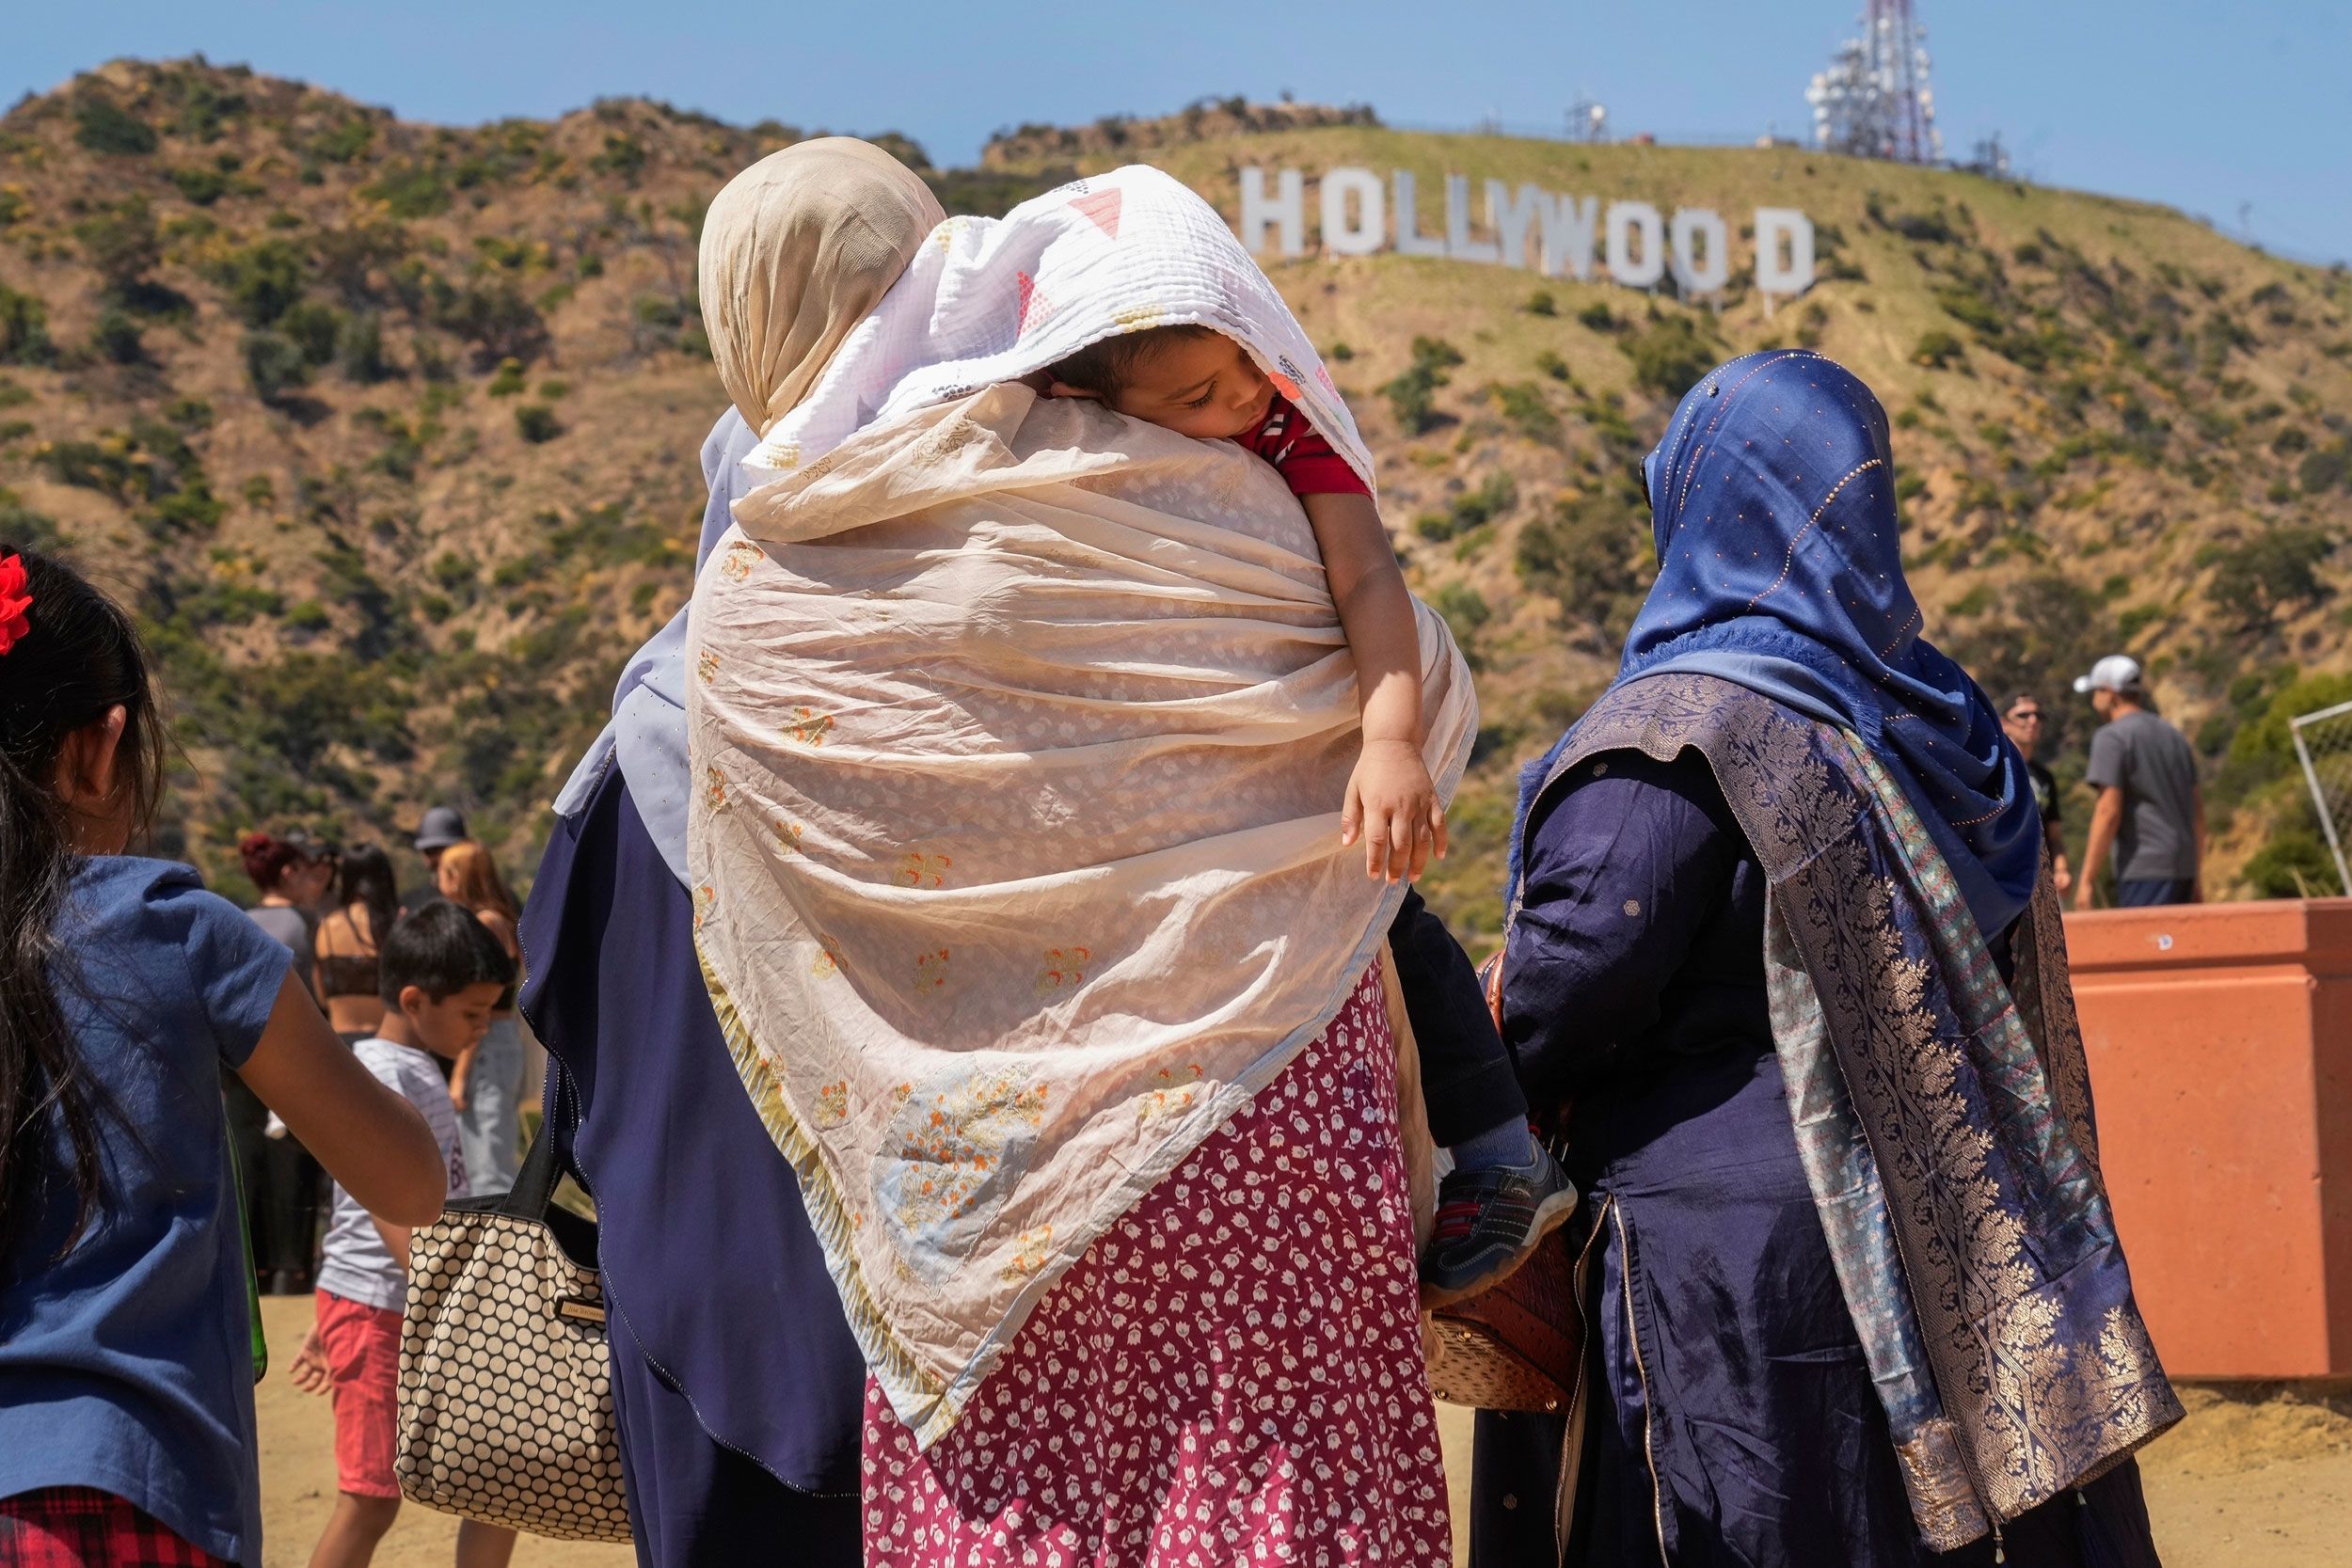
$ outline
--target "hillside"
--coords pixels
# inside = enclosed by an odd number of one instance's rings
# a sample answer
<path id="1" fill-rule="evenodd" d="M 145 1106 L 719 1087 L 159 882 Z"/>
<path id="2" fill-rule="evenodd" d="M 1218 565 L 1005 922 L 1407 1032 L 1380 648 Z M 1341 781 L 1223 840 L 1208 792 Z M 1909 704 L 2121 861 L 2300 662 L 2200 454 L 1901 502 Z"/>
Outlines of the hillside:
<path id="1" fill-rule="evenodd" d="M 0 118 L 0 539 L 68 543 L 138 602 L 164 655 L 187 750 L 172 844 L 215 868 L 242 827 L 300 819 L 346 835 L 395 832 L 437 799 L 459 802 L 519 866 L 542 835 L 545 802 L 596 724 L 618 661 L 683 598 L 702 492 L 694 451 L 721 404 L 693 306 L 693 246 L 704 204 L 734 169 L 801 133 L 775 123 L 744 130 L 636 100 L 463 131 L 407 124 L 317 89 L 193 63 L 111 65 Z M 1642 584 L 1647 536 L 1632 469 L 1681 389 L 1715 358 L 1776 341 L 1816 343 L 1872 380 L 1896 416 L 1910 548 L 1931 629 L 1993 688 L 2035 683 L 2055 713 L 2075 711 L 2062 680 L 2117 645 L 2137 653 L 2209 761 L 2226 884 L 2277 890 L 2328 882 L 2275 717 L 2352 692 L 2337 550 L 2352 525 L 2352 281 L 2254 254 L 2176 214 L 2139 204 L 1783 150 L 1603 147 L 1391 133 L 1342 112 L 1212 105 L 1165 119 L 1009 134 L 976 171 L 929 170 L 951 210 L 993 211 L 1082 170 L 1148 154 L 1232 212 L 1240 166 L 1414 169 L 1429 203 L 1445 171 L 1721 210 L 1736 227 L 1756 204 L 1802 206 L 1819 224 L 1823 281 L 1772 314 L 1739 283 L 1708 306 L 1498 268 L 1390 255 L 1273 263 L 1269 270 L 1327 354 L 1381 460 L 1385 507 L 1419 589 L 1448 612 L 1479 662 L 1487 725 L 1438 895 L 1473 926 L 1489 922 L 1512 775 L 1604 682 Z M 2053 763 L 2079 773 L 2081 716 Z"/>

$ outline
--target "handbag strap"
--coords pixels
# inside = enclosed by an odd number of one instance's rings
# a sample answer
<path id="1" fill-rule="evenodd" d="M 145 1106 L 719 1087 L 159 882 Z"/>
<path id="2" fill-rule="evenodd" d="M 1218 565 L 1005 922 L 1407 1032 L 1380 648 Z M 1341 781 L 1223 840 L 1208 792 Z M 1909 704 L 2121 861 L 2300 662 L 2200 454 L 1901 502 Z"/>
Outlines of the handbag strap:
<path id="1" fill-rule="evenodd" d="M 252 1247 L 246 1196 L 235 1133 L 230 1127 L 225 1096 L 222 1121 L 231 1178 L 230 1196 L 235 1210 L 238 1251 L 245 1280 L 248 1317 L 252 1380 L 257 1386 L 265 1376 L 269 1364 L 268 1347 L 259 1302 L 259 1284 Z"/>
<path id="2" fill-rule="evenodd" d="M 555 1116 L 550 1112 L 544 1112 L 512 1189 L 499 1205 L 497 1212 L 514 1217 L 535 1221 L 544 1220 L 551 1204 L 554 1192 L 564 1171 L 553 1130 Z"/>

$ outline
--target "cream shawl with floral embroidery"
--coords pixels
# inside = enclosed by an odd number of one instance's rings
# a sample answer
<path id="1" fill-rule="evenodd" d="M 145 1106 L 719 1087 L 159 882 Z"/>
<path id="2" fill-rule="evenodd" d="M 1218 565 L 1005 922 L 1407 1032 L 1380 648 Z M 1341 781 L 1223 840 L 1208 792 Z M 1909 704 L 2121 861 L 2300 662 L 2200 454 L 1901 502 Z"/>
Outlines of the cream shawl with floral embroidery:
<path id="1" fill-rule="evenodd" d="M 1012 383 L 890 421 L 747 498 L 693 600 L 689 715 L 695 784 L 688 852 L 705 973 L 749 1090 L 797 1171 L 854 1330 L 894 1406 L 924 1443 L 946 1432 L 1054 1277 L 1326 1027 L 1381 942 L 1399 898 L 1338 846 L 1338 807 L 1360 742 L 1355 671 L 1304 513 L 1270 466 L 1229 444 L 1200 442 Z M 1450 796 L 1476 724 L 1467 671 L 1440 619 L 1418 605 L 1430 768 Z"/>

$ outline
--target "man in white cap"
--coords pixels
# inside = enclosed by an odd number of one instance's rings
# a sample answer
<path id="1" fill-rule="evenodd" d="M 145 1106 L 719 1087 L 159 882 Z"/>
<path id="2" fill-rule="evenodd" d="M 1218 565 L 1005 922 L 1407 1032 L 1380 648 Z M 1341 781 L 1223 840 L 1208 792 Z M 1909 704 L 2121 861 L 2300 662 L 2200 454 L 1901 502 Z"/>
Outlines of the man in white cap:
<path id="1" fill-rule="evenodd" d="M 2193 750 L 2178 730 L 2146 707 L 2140 665 L 2124 655 L 2099 658 L 2090 673 L 2075 680 L 2074 690 L 2090 695 L 2094 711 L 2106 721 L 2092 737 L 2085 782 L 2099 792 L 2093 811 L 2083 875 L 2074 890 L 2077 910 L 2096 908 L 2097 869 L 2113 850 L 2118 907 L 2142 907 L 2201 901 L 2200 871 L 2204 846 L 2204 827 Z"/>

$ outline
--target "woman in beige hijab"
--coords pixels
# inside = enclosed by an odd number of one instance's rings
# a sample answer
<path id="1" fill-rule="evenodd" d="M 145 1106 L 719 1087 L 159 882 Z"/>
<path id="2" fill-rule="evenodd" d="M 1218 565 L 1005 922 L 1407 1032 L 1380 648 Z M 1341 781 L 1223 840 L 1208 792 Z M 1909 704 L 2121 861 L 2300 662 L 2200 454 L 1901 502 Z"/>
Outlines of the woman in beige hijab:
<path id="1" fill-rule="evenodd" d="M 1404 894 L 1350 863 L 1335 818 L 1361 725 L 1358 682 L 1313 529 L 1273 467 L 1247 451 L 1036 392 L 1027 375 L 1134 323 L 1200 315 L 1301 389 L 1327 387 L 1311 341 L 1211 206 L 1159 170 L 1127 167 L 941 231 L 758 455 L 775 475 L 741 500 L 691 606 L 690 866 L 699 955 L 744 1085 L 794 1169 L 868 1367 L 863 1516 L 867 1568 L 1007 1568 L 1044 1562 L 1209 1568 L 1273 1560 L 1435 1568 L 1452 1559 L 1443 1474 L 1421 1342 L 1392 1007 L 1377 951 Z M 1467 669 L 1439 618 L 1415 610 L 1429 771 L 1449 794 L 1476 730 Z M 1317 420 L 1335 445 L 1361 445 L 1334 391 Z"/>
<path id="2" fill-rule="evenodd" d="M 518 926 L 529 971 L 519 1003 L 551 1056 L 547 1127 L 564 1165 L 595 1195 L 611 1369 L 630 1523 L 642 1563 L 777 1561 L 845 1568 L 859 1561 L 859 1415 L 866 1372 L 810 1229 L 795 1178 L 741 1092 L 692 951 L 692 913 L 679 878 L 685 824 L 684 612 L 624 673 L 612 723 L 558 800 L 558 820 Z M 924 183 L 878 148 L 844 137 L 789 147 L 739 174 L 715 199 L 705 225 L 701 297 L 729 408 L 703 449 L 710 494 L 702 555 L 727 527 L 742 456 L 818 383 L 842 341 L 873 309 L 943 215 Z M 520 1184 L 552 1171 L 537 1148 Z"/>

